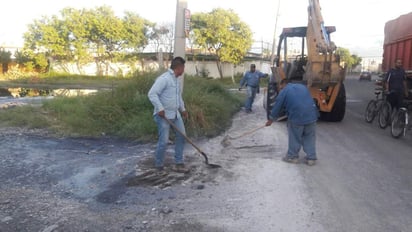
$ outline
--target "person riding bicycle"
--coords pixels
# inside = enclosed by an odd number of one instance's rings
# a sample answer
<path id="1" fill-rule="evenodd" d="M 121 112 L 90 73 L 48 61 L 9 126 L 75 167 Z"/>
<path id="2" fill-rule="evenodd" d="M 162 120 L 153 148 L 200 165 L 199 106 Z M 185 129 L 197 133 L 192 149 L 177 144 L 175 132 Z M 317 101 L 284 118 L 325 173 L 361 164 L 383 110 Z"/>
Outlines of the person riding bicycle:
<path id="1" fill-rule="evenodd" d="M 404 97 L 408 97 L 407 77 L 405 72 L 403 68 L 402 67 L 402 60 L 400 59 L 396 59 L 395 62 L 395 67 L 390 69 L 387 73 L 385 79 L 384 78 L 385 88 L 388 92 L 387 100 L 390 102 L 392 109 L 396 109 L 396 110 L 403 106 L 403 103 Z"/>

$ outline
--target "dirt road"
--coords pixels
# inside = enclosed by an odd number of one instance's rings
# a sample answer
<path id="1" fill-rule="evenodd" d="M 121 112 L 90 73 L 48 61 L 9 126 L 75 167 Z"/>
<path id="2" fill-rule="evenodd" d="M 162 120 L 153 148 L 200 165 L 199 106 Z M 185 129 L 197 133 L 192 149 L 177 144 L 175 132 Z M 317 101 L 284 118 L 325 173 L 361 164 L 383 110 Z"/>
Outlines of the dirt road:
<path id="1" fill-rule="evenodd" d="M 281 122 L 259 130 L 252 134 L 238 139 L 231 140 L 224 147 L 221 143 L 226 134 L 234 137 L 264 124 L 266 120 L 260 99 L 256 103 L 254 112 L 250 114 L 241 112 L 234 118 L 233 127 L 224 135 L 209 140 L 195 141 L 209 157 L 209 162 L 221 165 L 221 169 L 208 169 L 202 157 L 188 143 L 185 152 L 186 162 L 191 168 L 190 174 L 179 174 L 171 172 L 165 176 L 159 176 L 151 172 L 155 144 L 141 144 L 131 141 L 123 141 L 110 138 L 93 139 L 77 138 L 56 138 L 43 131 L 30 131 L 13 128 L 4 128 L 0 130 L 0 184 L 0 231 L 39 231 L 43 232 L 60 231 L 234 231 L 325 231 L 319 222 L 318 211 L 306 193 L 306 186 L 298 170 L 314 168 L 301 165 L 293 166 L 280 161 L 286 148 L 285 123 Z M 168 151 L 167 168 L 172 164 L 173 146 Z"/>

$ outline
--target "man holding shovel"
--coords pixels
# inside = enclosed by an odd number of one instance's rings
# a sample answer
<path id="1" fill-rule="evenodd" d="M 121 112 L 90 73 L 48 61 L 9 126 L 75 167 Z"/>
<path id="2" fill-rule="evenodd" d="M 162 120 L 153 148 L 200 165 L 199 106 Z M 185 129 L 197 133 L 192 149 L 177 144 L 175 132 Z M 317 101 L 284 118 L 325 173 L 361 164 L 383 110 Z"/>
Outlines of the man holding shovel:
<path id="1" fill-rule="evenodd" d="M 311 166 L 314 165 L 317 159 L 316 152 L 316 122 L 318 118 L 318 110 L 307 87 L 301 84 L 288 83 L 287 79 L 283 79 L 280 84 L 280 92 L 276 99 L 276 101 L 269 117 L 270 119 L 266 122 L 266 126 L 270 126 L 277 117 L 282 109 L 285 109 L 288 119 L 287 123 L 288 135 L 288 148 L 287 155 L 282 160 L 286 162 L 295 164 L 299 163 L 299 152 L 302 146 L 306 155 L 305 160 L 307 165 Z"/>
<path id="2" fill-rule="evenodd" d="M 149 98 L 154 107 L 154 112 L 153 116 L 158 128 L 158 137 L 159 135 L 157 146 L 155 153 L 155 166 L 158 171 L 163 171 L 164 167 L 164 156 L 167 146 L 169 138 L 169 133 L 172 122 L 180 132 L 180 133 L 176 131 L 175 148 L 175 164 L 172 169 L 177 172 L 186 173 L 190 170 L 184 166 L 183 153 L 185 142 L 185 127 L 182 117 L 187 118 L 188 114 L 185 107 L 178 78 L 183 74 L 185 67 L 185 60 L 181 57 L 175 57 L 171 63 L 170 69 L 157 78 L 148 93 Z"/>

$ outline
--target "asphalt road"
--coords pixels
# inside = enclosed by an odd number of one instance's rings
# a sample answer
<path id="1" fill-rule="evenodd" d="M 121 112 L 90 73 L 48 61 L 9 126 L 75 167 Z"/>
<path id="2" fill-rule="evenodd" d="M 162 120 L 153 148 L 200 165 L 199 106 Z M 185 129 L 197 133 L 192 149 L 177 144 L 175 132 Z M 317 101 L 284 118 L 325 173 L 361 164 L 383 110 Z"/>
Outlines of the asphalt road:
<path id="1" fill-rule="evenodd" d="M 326 220 L 322 222 L 327 231 L 412 231 L 412 223 L 411 219 L 412 213 L 412 132 L 403 138 L 395 139 L 391 137 L 389 129 L 380 129 L 376 121 L 371 124 L 365 122 L 363 114 L 369 99 L 373 98 L 374 82 L 360 82 L 354 77 L 349 77 L 346 82 L 347 98 L 347 110 L 344 120 L 340 123 L 332 123 L 318 122 L 318 151 L 320 160 L 318 167 L 308 170 L 302 169 L 302 174 L 308 187 L 311 196 Z"/>

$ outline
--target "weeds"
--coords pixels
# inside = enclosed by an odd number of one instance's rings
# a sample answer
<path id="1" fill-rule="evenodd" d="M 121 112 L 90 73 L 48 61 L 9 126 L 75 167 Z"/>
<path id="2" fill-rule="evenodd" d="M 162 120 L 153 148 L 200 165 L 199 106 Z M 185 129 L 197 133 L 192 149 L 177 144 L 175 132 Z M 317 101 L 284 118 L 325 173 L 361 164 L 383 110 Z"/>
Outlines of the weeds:
<path id="1" fill-rule="evenodd" d="M 43 128 L 50 127 L 50 123 L 41 108 L 37 107 L 29 106 L 18 106 L 20 107 L 15 107 L 5 111 L 6 110 L 0 111 L 0 119 L 1 125 L 5 126 L 22 127 L 26 127 L 32 129 L 39 128 Z"/>
<path id="2" fill-rule="evenodd" d="M 20 126 L 40 128 L 48 127 L 62 134 L 73 136 L 96 136 L 107 135 L 143 141 L 154 140 L 157 136 L 157 128 L 153 119 L 153 107 L 148 98 L 147 93 L 158 74 L 154 73 L 134 77 L 123 81 L 115 88 L 105 91 L 100 91 L 95 95 L 76 97 L 57 97 L 44 103 L 42 107 L 20 107 L 4 111 L 0 115 L 0 120 L 13 126 Z M 190 116 L 186 122 L 187 135 L 196 137 L 205 136 L 209 137 L 218 135 L 231 124 L 232 115 L 237 112 L 240 108 L 243 97 L 229 93 L 224 85 L 217 80 L 192 77 L 185 77 L 183 98 Z"/>

